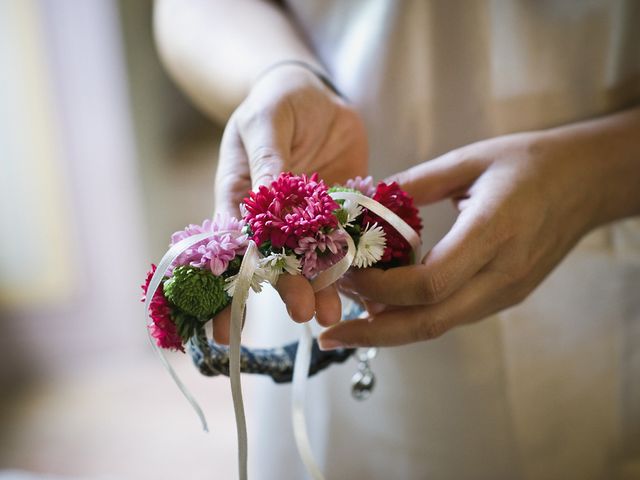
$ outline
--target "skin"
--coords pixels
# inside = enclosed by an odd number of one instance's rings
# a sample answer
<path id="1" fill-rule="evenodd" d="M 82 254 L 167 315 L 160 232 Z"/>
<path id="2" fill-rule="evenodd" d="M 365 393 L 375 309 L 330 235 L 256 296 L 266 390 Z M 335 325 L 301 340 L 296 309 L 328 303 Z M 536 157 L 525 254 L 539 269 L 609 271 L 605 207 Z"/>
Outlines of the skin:
<path id="1" fill-rule="evenodd" d="M 215 184 L 216 210 L 229 212 L 236 217 L 240 215 L 238 206 L 251 188 L 271 183 L 283 170 L 297 173 L 316 172 L 329 184 L 344 182 L 347 178 L 366 173 L 367 157 L 367 143 L 363 124 L 356 112 L 322 83 L 313 73 L 302 67 L 287 65 L 271 70 L 260 78 L 246 99 L 231 116 L 223 135 Z M 306 322 L 315 316 L 320 325 L 328 326 L 339 320 L 342 307 L 335 285 L 314 293 L 310 283 L 302 276 L 281 275 L 276 288 L 287 307 L 290 317 L 297 322 Z M 220 343 L 228 343 L 230 309 L 226 309 L 214 319 L 214 338 Z"/>
<path id="2" fill-rule="evenodd" d="M 371 306 L 368 318 L 338 324 L 322 333 L 319 344 L 326 349 L 342 346 L 397 345 L 436 338 L 457 326 L 481 320 L 491 314 L 521 302 L 533 291 L 587 232 L 605 223 L 640 213 L 640 107 L 591 121 L 545 131 L 514 134 L 471 144 L 392 177 L 423 206 L 450 197 L 460 213 L 452 229 L 417 265 L 387 270 L 373 269 L 351 272 L 342 284 L 343 288 L 364 299 Z"/>
<path id="3" fill-rule="evenodd" d="M 356 110 L 334 93 L 307 68 L 295 65 L 270 66 L 288 59 L 302 60 L 322 72 L 322 66 L 304 43 L 283 11 L 269 2 L 246 0 L 164 0 L 155 2 L 154 23 L 155 36 L 163 62 L 176 81 L 200 108 L 215 119 L 227 122 L 222 141 L 215 183 L 216 211 L 225 211 L 239 217 L 238 206 L 249 190 L 270 183 L 280 172 L 307 173 L 317 172 L 327 184 L 341 183 L 350 178 L 366 174 L 368 153 L 364 125 Z M 276 287 L 294 322 L 306 322 L 315 316 L 320 325 L 328 326 L 340 320 L 341 306 L 336 287 L 332 286 L 315 293 L 307 280 L 300 276 L 281 275 Z M 214 317 L 214 337 L 218 343 L 228 343 L 230 308 Z M 233 49 L 218 47 L 222 44 L 228 45 L 228 38 L 234 38 Z M 243 35 L 237 35 L 237 25 L 242 25 Z"/>
<path id="4" fill-rule="evenodd" d="M 421 205 L 451 198 L 461 214 L 452 229 L 417 265 L 384 271 L 376 269 L 349 273 L 340 287 L 363 300 L 370 308 L 369 318 L 340 323 L 340 302 L 334 285 L 316 294 L 304 277 L 283 275 L 276 286 L 293 320 L 307 322 L 315 314 L 319 324 L 330 327 L 319 337 L 322 349 L 344 346 L 397 345 L 436 338 L 455 326 L 473 322 L 524 300 L 587 232 L 607 222 L 640 213 L 640 108 L 636 108 L 589 121 L 544 131 L 520 133 L 482 141 L 453 151 L 392 177 Z M 355 110 L 326 87 L 312 72 L 300 66 L 282 65 L 269 70 L 269 66 L 286 59 L 304 60 L 318 69 L 322 67 L 281 8 L 269 3 L 255 0 L 164 0 L 156 2 L 155 23 L 156 40 L 167 69 L 198 105 L 214 119 L 228 122 L 223 137 L 215 187 L 216 209 L 238 215 L 237 205 L 249 189 L 268 183 L 283 170 L 298 173 L 318 172 L 329 185 L 366 172 L 367 146 L 363 123 Z M 218 342 L 228 343 L 229 310 L 214 318 L 214 337 Z M 233 48 L 228 47 L 228 38 L 233 38 Z"/>

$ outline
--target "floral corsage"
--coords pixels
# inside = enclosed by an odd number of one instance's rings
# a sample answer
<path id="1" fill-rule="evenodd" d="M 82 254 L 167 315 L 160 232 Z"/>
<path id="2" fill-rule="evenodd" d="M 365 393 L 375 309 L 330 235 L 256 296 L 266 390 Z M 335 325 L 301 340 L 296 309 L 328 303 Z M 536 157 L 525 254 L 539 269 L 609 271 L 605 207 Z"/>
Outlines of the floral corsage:
<path id="1" fill-rule="evenodd" d="M 335 193 L 356 193 L 370 198 L 398 216 L 419 235 L 422 224 L 412 198 L 395 183 L 374 185 L 372 177 L 351 179 L 342 186 L 327 187 L 315 174 L 311 176 L 283 173 L 269 185 L 250 193 L 241 206 L 244 218 L 238 219 L 220 213 L 198 225 L 191 225 L 172 235 L 171 246 L 193 235 L 210 234 L 207 238 L 191 246 L 178 256 L 166 271 L 160 286 L 155 292 L 149 306 L 150 332 L 159 347 L 182 351 L 187 341 L 232 301 L 240 266 L 250 240 L 255 242 L 260 253 L 260 260 L 251 280 L 251 288 L 258 293 L 264 283 L 275 284 L 281 274 L 302 275 L 311 280 L 347 255 L 350 241 L 355 247 L 351 268 L 387 268 L 409 264 L 412 260 L 413 248 L 394 226 L 360 202 Z M 146 296 L 155 269 L 153 265 L 142 288 Z"/>

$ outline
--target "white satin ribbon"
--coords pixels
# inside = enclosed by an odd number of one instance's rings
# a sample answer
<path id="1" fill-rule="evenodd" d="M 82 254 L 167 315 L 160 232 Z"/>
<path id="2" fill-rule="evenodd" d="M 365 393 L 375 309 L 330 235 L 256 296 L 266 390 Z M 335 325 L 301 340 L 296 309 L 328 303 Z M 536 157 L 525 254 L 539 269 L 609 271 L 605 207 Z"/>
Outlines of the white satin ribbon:
<path id="1" fill-rule="evenodd" d="M 331 192 L 330 195 L 334 200 L 349 200 L 353 201 L 377 214 L 386 221 L 405 238 L 412 248 L 414 255 L 414 259 L 418 258 L 421 245 L 420 237 L 411 226 L 407 224 L 404 220 L 395 213 L 375 200 L 360 193 L 352 192 L 340 192 Z"/>
<path id="2" fill-rule="evenodd" d="M 242 394 L 240 372 L 241 374 L 240 353 L 242 322 L 252 278 L 257 267 L 260 255 L 256 245 L 253 241 L 249 241 L 249 245 L 246 251 L 238 273 L 234 294 L 231 305 L 231 318 L 229 352 L 229 373 L 236 423 L 238 450 L 238 464 L 240 480 L 247 480 L 247 469 L 248 447 L 246 424 Z"/>
<path id="3" fill-rule="evenodd" d="M 247 459 L 248 455 L 246 421 L 242 396 L 240 354 L 242 322 L 252 279 L 261 256 L 254 241 L 249 241 L 248 247 L 242 260 L 231 305 L 231 315 L 229 357 L 229 374 L 236 422 L 238 449 L 239 480 L 247 480 Z M 313 456 L 306 427 L 306 420 L 304 408 L 307 379 L 311 360 L 312 336 L 309 324 L 304 324 L 302 330 L 297 350 L 292 383 L 292 418 L 294 434 L 298 450 L 305 467 L 314 480 L 324 480 L 324 477 Z M 410 244 L 414 252 L 414 258 L 418 258 L 420 246 L 420 238 L 413 228 L 392 211 L 367 196 L 353 192 L 334 192 L 330 194 L 335 200 L 351 200 L 372 211 L 392 225 Z M 171 247 L 160 261 L 148 286 L 145 303 L 145 317 L 147 323 L 150 315 L 149 308 L 153 297 L 160 286 L 164 276 L 176 259 L 188 248 L 202 241 L 225 232 L 208 232 L 185 238 Z M 344 257 L 334 265 L 319 274 L 311 283 L 315 293 L 336 282 L 350 267 L 356 255 L 356 247 L 351 237 L 345 232 L 347 243 L 347 251 Z M 201 407 L 181 380 L 166 358 L 149 331 L 149 338 L 154 349 L 179 389 L 191 405 L 201 421 L 204 430 L 208 431 L 206 419 Z"/>
<path id="4" fill-rule="evenodd" d="M 313 455 L 309 440 L 304 409 L 306 392 L 306 380 L 308 376 L 311 358 L 312 338 L 311 330 L 308 323 L 302 326 L 302 331 L 299 338 L 292 383 L 292 421 L 295 441 L 300 457 L 309 475 L 315 480 L 324 480 L 324 476 Z M 362 194 L 354 192 L 331 192 L 331 197 L 335 200 L 348 200 L 353 201 L 377 214 L 395 228 L 407 241 L 411 245 L 414 255 L 414 260 L 418 258 L 421 245 L 420 237 L 404 220 L 392 211 L 378 202 Z M 311 283 L 315 293 L 336 282 L 350 267 L 356 254 L 356 247 L 351 237 L 347 234 L 348 249 L 346 255 L 338 262 L 318 275 Z"/>
<path id="5" fill-rule="evenodd" d="M 247 480 L 247 443 L 246 422 L 242 396 L 240 376 L 240 352 L 242 321 L 252 278 L 257 267 L 260 256 L 256 244 L 250 240 L 238 273 L 234 295 L 231 304 L 231 315 L 229 357 L 229 374 L 236 421 L 238 448 L 238 459 L 240 479 Z M 167 251 L 159 263 L 148 287 L 144 306 L 147 325 L 151 326 L 148 321 L 150 314 L 149 309 L 151 301 L 161 284 L 163 277 L 177 258 L 190 247 L 202 241 L 225 232 L 207 232 L 186 238 L 175 244 Z M 204 412 L 189 390 L 179 377 L 155 341 L 148 328 L 148 334 L 152 346 L 160 358 L 163 365 L 198 416 L 204 430 L 209 431 Z"/>
<path id="6" fill-rule="evenodd" d="M 324 477 L 314 458 L 310 444 L 306 424 L 305 408 L 306 382 L 311 361 L 312 335 L 308 322 L 301 326 L 302 331 L 299 339 L 294 368 L 292 384 L 292 421 L 294 436 L 299 454 L 306 469 L 314 480 L 323 480 Z M 351 237 L 345 232 L 347 243 L 347 252 L 338 262 L 322 272 L 311 282 L 314 292 L 317 292 L 329 286 L 342 277 L 352 264 L 356 253 L 356 247 Z"/>
<path id="7" fill-rule="evenodd" d="M 306 388 L 306 382 L 311 359 L 312 333 L 308 322 L 299 326 L 302 330 L 299 340 L 294 367 L 292 386 L 292 423 L 294 436 L 297 448 L 302 461 L 307 471 L 314 480 L 325 480 L 320 468 L 316 463 L 309 440 L 306 423 L 305 406 Z"/>
<path id="8" fill-rule="evenodd" d="M 147 289 L 146 297 L 144 305 L 145 313 L 145 318 L 148 328 L 150 325 L 149 321 L 150 313 L 149 308 L 154 295 L 160 286 L 163 278 L 175 260 L 186 250 L 192 246 L 217 234 L 213 232 L 208 232 L 189 237 L 182 240 L 173 245 L 165 254 L 159 263 Z M 200 419 L 203 429 L 208 432 L 208 428 L 205 416 L 200 406 L 188 389 L 180 379 L 175 371 L 166 358 L 162 351 L 158 346 L 149 329 L 147 328 L 149 339 L 154 349 L 160 358 L 163 365 L 170 375 L 181 392 L 190 404 Z"/>

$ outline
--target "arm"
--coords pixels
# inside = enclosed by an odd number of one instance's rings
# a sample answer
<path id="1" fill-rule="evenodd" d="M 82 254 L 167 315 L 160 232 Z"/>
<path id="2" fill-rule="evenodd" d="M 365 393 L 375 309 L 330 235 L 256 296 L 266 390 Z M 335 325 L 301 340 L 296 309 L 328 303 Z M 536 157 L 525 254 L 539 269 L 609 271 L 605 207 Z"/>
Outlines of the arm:
<path id="1" fill-rule="evenodd" d="M 395 178 L 421 205 L 447 198 L 453 199 L 460 213 L 452 229 L 417 265 L 386 270 L 372 269 L 351 273 L 344 287 L 353 291 L 378 307 L 367 319 L 341 323 L 325 331 L 320 338 L 322 348 L 334 348 L 338 346 L 395 345 L 435 338 L 454 327 L 476 321 L 520 302 L 532 292 L 585 234 L 596 227 L 618 219 L 640 214 L 640 106 L 629 110 L 588 121 L 543 131 L 508 135 L 472 144 L 398 174 Z"/>
<path id="2" fill-rule="evenodd" d="M 357 112 L 318 78 L 314 72 L 304 66 L 287 64 L 268 68 L 283 60 L 300 60 L 321 71 L 320 65 L 282 9 L 270 2 L 257 0 L 156 0 L 155 23 L 156 39 L 165 64 L 178 83 L 202 109 L 221 122 L 228 119 L 222 140 L 215 184 L 215 209 L 239 216 L 238 206 L 250 189 L 270 182 L 283 170 L 298 174 L 315 172 L 330 185 L 366 173 L 368 152 L 364 126 Z M 319 323 L 326 326 L 340 321 L 340 301 L 334 285 L 316 294 L 307 280 L 300 276 L 281 275 L 277 288 L 293 319 L 300 322 L 307 321 L 315 315 Z M 216 316 L 213 336 L 222 344 L 228 341 L 229 309 Z"/>
<path id="3" fill-rule="evenodd" d="M 223 124 L 235 109 L 247 96 L 252 85 L 261 73 L 278 61 L 292 59 L 302 60 L 321 69 L 320 63 L 306 45 L 281 7 L 272 2 L 257 0 L 156 0 L 154 14 L 154 32 L 161 58 L 166 68 L 177 83 L 204 112 Z"/>

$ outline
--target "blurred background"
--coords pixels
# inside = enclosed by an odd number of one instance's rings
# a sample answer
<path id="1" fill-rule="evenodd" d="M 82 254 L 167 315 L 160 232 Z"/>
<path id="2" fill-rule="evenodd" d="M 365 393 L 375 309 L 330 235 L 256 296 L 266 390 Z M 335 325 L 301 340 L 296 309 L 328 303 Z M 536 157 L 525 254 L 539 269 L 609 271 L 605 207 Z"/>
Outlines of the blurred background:
<path id="1" fill-rule="evenodd" d="M 232 478 L 235 474 L 235 433 L 228 380 L 201 378 L 184 355 L 170 358 L 206 410 L 214 432 L 204 435 L 195 416 L 151 351 L 145 332 L 140 285 L 151 262 L 160 260 L 172 232 L 211 215 L 213 175 L 221 130 L 195 111 L 172 85 L 160 65 L 152 38 L 152 0 L 0 0 L 0 285 L 0 479 L 64 478 L 113 479 L 213 478 Z M 250 403 L 252 383 L 244 382 Z"/>

